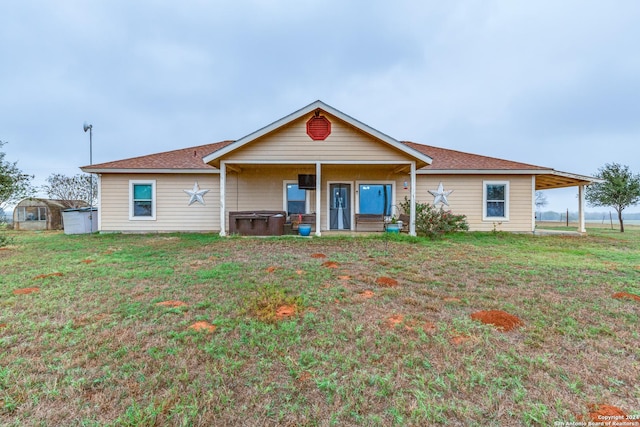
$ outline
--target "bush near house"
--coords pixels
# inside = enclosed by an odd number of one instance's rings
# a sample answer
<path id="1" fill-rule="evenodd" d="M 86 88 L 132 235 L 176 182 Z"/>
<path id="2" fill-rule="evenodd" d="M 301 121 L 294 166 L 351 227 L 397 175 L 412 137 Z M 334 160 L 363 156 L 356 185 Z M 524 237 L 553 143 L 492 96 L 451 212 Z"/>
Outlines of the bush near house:
<path id="1" fill-rule="evenodd" d="M 450 211 L 444 210 L 442 207 L 438 208 L 433 205 L 426 203 L 422 203 L 416 202 L 416 233 L 420 236 L 427 237 L 433 239 L 439 238 L 449 233 L 464 231 L 468 231 L 469 227 L 465 215 L 458 215 L 454 214 Z M 410 201 L 406 196 L 404 200 L 400 205 L 401 209 L 406 213 L 410 213 Z"/>

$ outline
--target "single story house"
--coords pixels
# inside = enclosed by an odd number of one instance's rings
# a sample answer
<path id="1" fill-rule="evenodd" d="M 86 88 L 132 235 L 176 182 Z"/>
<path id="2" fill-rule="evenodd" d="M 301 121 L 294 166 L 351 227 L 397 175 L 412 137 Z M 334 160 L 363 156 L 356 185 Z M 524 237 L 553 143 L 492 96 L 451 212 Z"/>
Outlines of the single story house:
<path id="1" fill-rule="evenodd" d="M 234 212 L 268 211 L 281 212 L 290 219 L 299 219 L 312 224 L 315 235 L 334 230 L 361 231 L 362 219 L 368 215 L 394 216 L 398 214 L 398 207 L 406 198 L 413 207 L 417 201 L 441 205 L 457 214 L 465 214 L 471 230 L 488 231 L 533 232 L 535 228 L 535 191 L 565 187 L 579 187 L 580 231 L 584 231 L 584 187 L 597 180 L 591 177 L 557 171 L 551 168 L 510 161 L 395 139 L 320 101 L 316 101 L 242 138 L 122 160 L 81 167 L 85 171 L 99 176 L 99 207 L 98 225 L 101 232 L 154 232 L 187 231 L 217 232 L 224 236 L 235 229 L 230 220 Z M 410 209 L 408 232 L 415 235 L 415 209 Z"/>

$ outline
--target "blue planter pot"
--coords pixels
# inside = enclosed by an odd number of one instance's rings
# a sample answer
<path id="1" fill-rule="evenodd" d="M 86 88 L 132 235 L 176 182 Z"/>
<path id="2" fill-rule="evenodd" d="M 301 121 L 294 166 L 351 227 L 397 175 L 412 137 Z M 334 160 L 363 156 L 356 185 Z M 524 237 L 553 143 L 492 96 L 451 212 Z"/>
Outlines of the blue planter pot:
<path id="1" fill-rule="evenodd" d="M 386 225 L 386 231 L 390 233 L 399 233 L 400 227 L 398 224 L 391 223 Z"/>
<path id="2" fill-rule="evenodd" d="M 311 225 L 307 224 L 300 224 L 298 227 L 299 234 L 302 236 L 309 236 L 311 231 Z"/>

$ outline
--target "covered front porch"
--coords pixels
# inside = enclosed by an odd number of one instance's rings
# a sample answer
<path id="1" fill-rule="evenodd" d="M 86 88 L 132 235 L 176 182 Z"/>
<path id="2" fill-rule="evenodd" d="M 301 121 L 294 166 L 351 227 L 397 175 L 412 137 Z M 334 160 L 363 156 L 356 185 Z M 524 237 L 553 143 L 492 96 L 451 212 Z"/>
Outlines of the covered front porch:
<path id="1" fill-rule="evenodd" d="M 366 163 L 353 161 L 315 161 L 246 163 L 222 160 L 220 164 L 220 212 L 221 222 L 220 235 L 224 236 L 236 230 L 236 224 L 232 224 L 234 212 L 269 211 L 285 215 L 285 224 L 310 223 L 314 235 L 321 236 L 323 232 L 367 232 L 384 231 L 384 221 L 401 214 L 398 202 L 406 198 L 411 200 L 411 213 L 415 212 L 416 164 L 414 160 L 398 161 L 370 161 Z M 415 235 L 415 214 L 410 214 L 407 229 L 410 235 Z M 370 221 L 379 217 L 379 221 Z"/>
<path id="2" fill-rule="evenodd" d="M 557 171 L 553 171 L 550 173 L 537 175 L 535 178 L 535 191 L 540 191 L 553 189 L 577 187 L 578 191 L 578 220 L 577 233 L 586 233 L 585 212 L 586 203 L 585 198 L 585 193 L 586 187 L 590 184 L 601 180 L 594 178 L 580 175 Z M 535 223 L 535 205 L 534 207 L 534 225 Z M 541 234 L 541 231 L 536 234 Z"/>

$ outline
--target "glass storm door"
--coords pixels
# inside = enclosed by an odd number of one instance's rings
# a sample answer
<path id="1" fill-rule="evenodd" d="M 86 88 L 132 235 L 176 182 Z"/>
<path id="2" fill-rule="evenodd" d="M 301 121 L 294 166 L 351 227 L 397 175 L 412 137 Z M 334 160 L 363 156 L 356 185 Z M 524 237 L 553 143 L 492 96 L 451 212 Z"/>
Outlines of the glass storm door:
<path id="1" fill-rule="evenodd" d="M 351 228 L 350 220 L 351 216 L 350 196 L 351 184 L 330 184 L 330 230 L 350 230 Z"/>

